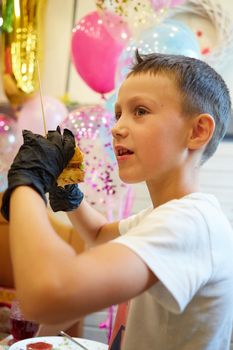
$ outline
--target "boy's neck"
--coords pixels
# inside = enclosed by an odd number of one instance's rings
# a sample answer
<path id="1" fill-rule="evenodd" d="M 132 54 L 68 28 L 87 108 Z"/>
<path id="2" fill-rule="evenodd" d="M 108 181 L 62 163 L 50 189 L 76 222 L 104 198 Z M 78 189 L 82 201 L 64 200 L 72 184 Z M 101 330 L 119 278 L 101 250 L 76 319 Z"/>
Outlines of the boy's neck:
<path id="1" fill-rule="evenodd" d="M 199 171 L 200 170 L 196 169 L 192 172 L 178 171 L 167 176 L 157 181 L 148 181 L 147 184 L 148 189 L 151 199 L 154 208 L 159 206 L 171 200 L 181 198 L 191 193 L 200 191 L 199 184 Z"/>

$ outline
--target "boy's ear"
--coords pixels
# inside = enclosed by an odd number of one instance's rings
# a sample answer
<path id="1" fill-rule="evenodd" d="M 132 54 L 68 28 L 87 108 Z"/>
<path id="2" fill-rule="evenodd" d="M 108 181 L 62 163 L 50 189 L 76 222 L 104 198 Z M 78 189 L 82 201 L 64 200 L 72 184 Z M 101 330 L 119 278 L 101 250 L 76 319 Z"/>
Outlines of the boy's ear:
<path id="1" fill-rule="evenodd" d="M 215 122 L 212 116 L 208 114 L 199 114 L 199 115 L 193 118 L 191 122 L 191 127 L 190 134 L 188 142 L 188 148 L 191 150 L 199 149 L 206 145 L 207 145 L 213 134 L 215 129 Z"/>

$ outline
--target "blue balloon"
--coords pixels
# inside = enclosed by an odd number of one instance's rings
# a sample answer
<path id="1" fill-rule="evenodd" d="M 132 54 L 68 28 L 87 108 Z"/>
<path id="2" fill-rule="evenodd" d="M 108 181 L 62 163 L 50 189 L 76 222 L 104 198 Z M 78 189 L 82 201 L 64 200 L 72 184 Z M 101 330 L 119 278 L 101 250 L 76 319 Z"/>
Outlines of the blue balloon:
<path id="1" fill-rule="evenodd" d="M 144 54 L 158 53 L 182 55 L 200 59 L 201 55 L 199 45 L 192 30 L 182 22 L 171 19 L 165 21 L 154 27 L 152 27 L 140 33 L 139 37 L 136 39 L 131 39 L 127 47 L 125 48 L 120 56 L 116 72 L 116 89 L 117 89 L 128 73 L 134 60 L 135 50 L 138 49 L 139 53 Z"/>
<path id="2" fill-rule="evenodd" d="M 8 185 L 7 172 L 5 171 L 1 171 L 0 174 L 0 192 L 1 192 L 5 191 Z"/>
<path id="3" fill-rule="evenodd" d="M 105 102 L 105 106 L 104 104 L 105 109 L 111 113 L 113 116 L 115 113 L 115 105 L 117 98 L 117 97 L 116 93 L 113 93 Z"/>

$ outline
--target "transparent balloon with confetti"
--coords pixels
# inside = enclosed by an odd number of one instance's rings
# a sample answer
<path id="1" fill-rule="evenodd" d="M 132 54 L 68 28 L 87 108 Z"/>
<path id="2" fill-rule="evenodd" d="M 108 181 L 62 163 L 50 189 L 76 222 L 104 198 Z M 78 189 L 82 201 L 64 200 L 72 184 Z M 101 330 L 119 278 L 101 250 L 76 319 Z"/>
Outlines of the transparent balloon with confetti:
<path id="1" fill-rule="evenodd" d="M 61 127 L 70 129 L 73 133 L 77 143 L 84 155 L 85 177 L 84 183 L 80 184 L 80 187 L 83 191 L 88 202 L 98 209 L 106 214 L 111 221 L 117 216 L 121 218 L 126 216 L 130 213 L 132 206 L 132 192 L 131 187 L 120 180 L 118 174 L 118 169 L 112 145 L 111 130 L 113 123 L 113 116 L 110 112 L 100 105 L 89 105 L 80 107 L 70 112 L 68 116 L 61 125 Z"/>
<path id="2" fill-rule="evenodd" d="M 8 182 L 7 181 L 7 174 L 11 164 L 18 149 L 18 143 L 16 123 L 15 120 L 0 112 L 0 192 L 3 192 L 7 187 Z"/>
<path id="3" fill-rule="evenodd" d="M 160 0 L 160 6 L 156 8 L 154 2 L 156 1 L 148 0 L 95 0 L 97 8 L 103 13 L 107 11 L 114 13 L 120 17 L 123 21 L 129 25 L 129 28 L 133 36 L 137 36 L 141 31 L 151 26 L 158 24 L 165 16 L 170 5 L 170 0 Z"/>
<path id="4" fill-rule="evenodd" d="M 9 168 L 18 149 L 17 124 L 16 122 L 12 117 L 7 115 L 3 109 L 1 112 L 1 105 L 0 107 L 0 192 L 4 191 L 7 186 L 7 172 Z"/>

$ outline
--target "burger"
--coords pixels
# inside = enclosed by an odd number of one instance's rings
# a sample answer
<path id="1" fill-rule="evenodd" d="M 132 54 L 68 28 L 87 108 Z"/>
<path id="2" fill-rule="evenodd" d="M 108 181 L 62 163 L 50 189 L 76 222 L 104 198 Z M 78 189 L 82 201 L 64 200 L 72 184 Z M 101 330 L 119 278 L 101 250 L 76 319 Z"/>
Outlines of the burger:
<path id="1" fill-rule="evenodd" d="M 83 160 L 84 162 L 84 156 L 82 152 L 80 151 L 79 147 L 75 146 L 75 152 L 72 158 L 65 169 L 62 172 L 59 176 L 57 180 L 57 185 L 63 187 L 66 185 L 79 183 L 84 181 L 84 174 L 85 176 L 84 169 L 84 165 Z"/>

